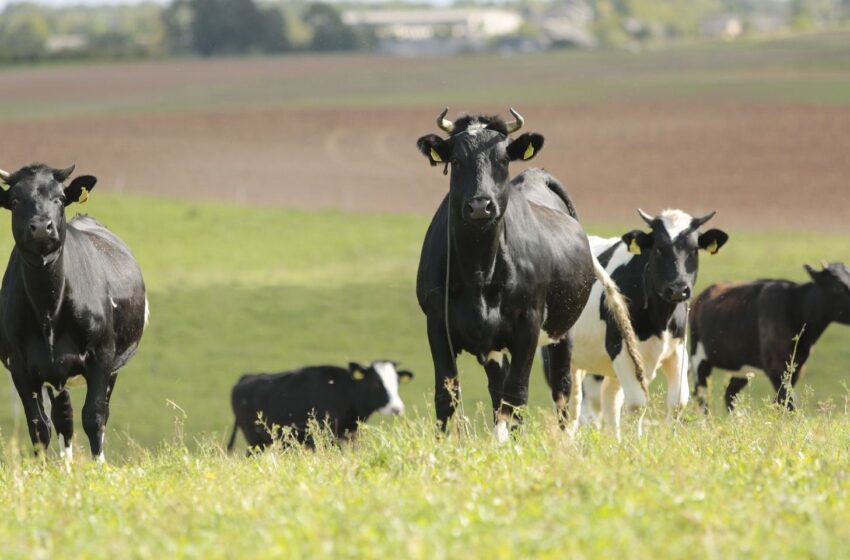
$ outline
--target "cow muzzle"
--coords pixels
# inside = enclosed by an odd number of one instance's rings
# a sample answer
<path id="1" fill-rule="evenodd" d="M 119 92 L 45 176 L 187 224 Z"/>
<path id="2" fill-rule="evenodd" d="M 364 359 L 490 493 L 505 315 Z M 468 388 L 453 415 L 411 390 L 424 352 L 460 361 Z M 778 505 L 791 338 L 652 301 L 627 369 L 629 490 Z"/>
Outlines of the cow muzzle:
<path id="1" fill-rule="evenodd" d="M 679 303 L 687 300 L 691 297 L 692 289 L 687 285 L 683 283 L 681 284 L 672 284 L 665 287 L 662 294 L 661 294 L 664 299 L 673 303 Z"/>
<path id="2" fill-rule="evenodd" d="M 30 238 L 34 240 L 45 240 L 54 239 L 57 237 L 56 230 L 54 223 L 52 220 L 35 219 L 30 222 L 28 228 L 29 230 Z"/>
<path id="3" fill-rule="evenodd" d="M 475 222 L 482 222 L 491 220 L 496 217 L 497 210 L 496 205 L 492 198 L 488 197 L 476 197 L 467 201 L 464 207 L 464 215 L 467 220 Z"/>

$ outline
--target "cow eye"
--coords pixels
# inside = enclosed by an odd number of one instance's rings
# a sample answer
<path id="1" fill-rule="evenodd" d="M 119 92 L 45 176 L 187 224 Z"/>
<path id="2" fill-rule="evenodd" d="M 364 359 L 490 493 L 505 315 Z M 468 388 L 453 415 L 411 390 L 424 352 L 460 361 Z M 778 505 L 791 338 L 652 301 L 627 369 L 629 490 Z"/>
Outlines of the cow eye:
<path id="1" fill-rule="evenodd" d="M 61 204 L 64 204 L 66 200 L 67 199 L 63 196 L 60 196 L 55 199 L 54 198 L 54 202 Z"/>

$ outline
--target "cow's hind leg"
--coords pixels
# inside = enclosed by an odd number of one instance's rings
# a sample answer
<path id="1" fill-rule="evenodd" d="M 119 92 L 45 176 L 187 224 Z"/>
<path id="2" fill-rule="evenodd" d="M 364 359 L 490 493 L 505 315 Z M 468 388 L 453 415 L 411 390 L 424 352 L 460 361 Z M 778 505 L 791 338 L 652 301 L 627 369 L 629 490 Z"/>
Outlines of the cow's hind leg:
<path id="1" fill-rule="evenodd" d="M 571 388 L 574 384 L 570 369 L 572 348 L 572 338 L 568 336 L 562 340 L 554 344 L 543 347 L 541 351 L 545 376 L 551 392 L 559 425 L 562 430 L 566 430 L 568 426 L 568 418 L 567 403 L 572 401 Z"/>
<path id="2" fill-rule="evenodd" d="M 71 462 L 73 458 L 73 452 L 72 441 L 74 428 L 73 423 L 73 412 L 70 394 L 67 388 L 64 388 L 56 394 L 49 388 L 47 392 L 51 403 L 51 418 L 59 439 L 60 449 L 60 456 L 64 458 L 67 463 Z"/>
<path id="3" fill-rule="evenodd" d="M 92 455 L 99 464 L 106 463 L 103 449 L 105 430 L 105 426 L 109 416 L 109 390 L 114 383 L 109 373 L 92 368 L 92 372 L 86 376 L 87 391 L 82 413 L 82 421 L 84 430 L 89 440 Z"/>
<path id="4" fill-rule="evenodd" d="M 730 380 L 725 392 L 725 403 L 728 411 L 731 412 L 734 410 L 737 395 L 749 384 L 749 378 L 745 376 L 742 377 L 734 376 Z"/>

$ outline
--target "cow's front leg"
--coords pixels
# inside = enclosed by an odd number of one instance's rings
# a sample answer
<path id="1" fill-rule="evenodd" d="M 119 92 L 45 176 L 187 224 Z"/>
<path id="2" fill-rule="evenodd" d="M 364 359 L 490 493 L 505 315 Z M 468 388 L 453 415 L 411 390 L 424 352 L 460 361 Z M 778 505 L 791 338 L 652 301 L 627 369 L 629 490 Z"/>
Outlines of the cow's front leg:
<path id="1" fill-rule="evenodd" d="M 22 403 L 27 424 L 28 432 L 36 455 L 46 451 L 50 443 L 51 431 L 51 424 L 43 408 L 41 384 L 34 381 L 32 377 L 27 373 L 25 367 L 20 359 L 12 358 L 10 368 L 14 384 Z"/>
<path id="2" fill-rule="evenodd" d="M 621 411 L 624 398 L 624 392 L 617 378 L 610 376 L 605 376 L 602 382 L 600 390 L 600 397 L 603 420 L 603 427 L 611 429 L 619 442 L 621 436 L 620 423 Z"/>
<path id="3" fill-rule="evenodd" d="M 66 465 L 70 465 L 73 459 L 73 452 L 72 441 L 74 428 L 73 423 L 73 412 L 71 400 L 68 389 L 64 388 L 54 395 L 53 390 L 48 388 L 47 392 L 51 402 L 51 418 L 59 439 L 60 447 L 60 456 L 65 460 Z"/>
<path id="4" fill-rule="evenodd" d="M 662 366 L 667 382 L 667 422 L 678 420 L 689 399 L 688 376 L 688 356 L 684 344 L 679 341 L 674 347 L 672 354 L 663 361 Z"/>
<path id="5" fill-rule="evenodd" d="M 487 357 L 483 366 L 488 378 L 488 391 L 490 395 L 494 417 L 498 412 L 502 399 L 502 394 L 504 383 L 510 363 L 506 355 L 500 352 L 491 352 Z"/>
<path id="6" fill-rule="evenodd" d="M 613 364 L 616 375 L 623 392 L 623 402 L 628 412 L 633 413 L 636 418 L 636 431 L 638 437 L 642 437 L 643 433 L 642 429 L 644 416 L 648 402 L 647 393 L 637 377 L 634 364 L 626 351 L 624 350 L 613 360 Z M 647 373 L 651 373 L 650 369 Z"/>
<path id="7" fill-rule="evenodd" d="M 432 314 L 427 317 L 427 332 L 435 374 L 435 410 L 440 429 L 445 432 L 447 428 L 448 422 L 455 412 L 455 404 L 458 397 L 458 380 L 456 364 L 456 354 L 453 354 L 448 343 L 446 328 L 442 316 L 436 316 Z"/>
<path id="8" fill-rule="evenodd" d="M 103 449 L 105 428 L 109 415 L 109 393 L 111 385 L 111 372 L 101 367 L 91 367 L 86 375 L 87 391 L 82 413 L 82 421 L 84 430 L 89 440 L 91 452 L 98 464 L 106 463 Z"/>
<path id="9" fill-rule="evenodd" d="M 509 434 L 509 427 L 514 428 L 520 423 L 519 409 L 527 404 L 529 378 L 540 331 L 540 322 L 535 311 L 519 318 L 514 327 L 514 339 L 510 349 L 512 360 L 504 383 L 502 402 L 499 409 L 494 430 L 497 441 L 501 443 L 507 441 Z"/>

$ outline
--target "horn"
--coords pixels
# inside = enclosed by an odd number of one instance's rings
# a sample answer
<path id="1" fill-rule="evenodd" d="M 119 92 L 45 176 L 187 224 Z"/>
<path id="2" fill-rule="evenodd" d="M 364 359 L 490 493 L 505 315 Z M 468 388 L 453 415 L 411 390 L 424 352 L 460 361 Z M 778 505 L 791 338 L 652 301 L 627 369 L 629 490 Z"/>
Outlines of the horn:
<path id="1" fill-rule="evenodd" d="M 654 217 L 649 215 L 642 210 L 643 209 L 638 208 L 638 212 L 640 216 L 647 224 L 651 226 L 653 221 L 654 221 Z"/>
<path id="2" fill-rule="evenodd" d="M 438 117 L 436 121 L 439 128 L 450 134 L 454 132 L 454 123 L 444 117 L 448 114 L 448 106 L 443 111 Z"/>
<path id="3" fill-rule="evenodd" d="M 521 129 L 524 123 L 524 119 L 512 106 L 509 110 L 516 120 L 506 125 L 508 135 Z"/>
<path id="4" fill-rule="evenodd" d="M 54 178 L 60 183 L 65 181 L 73 172 L 75 168 L 75 164 L 73 162 L 69 167 L 59 170 L 55 170 L 53 174 Z"/>
<path id="5" fill-rule="evenodd" d="M 11 174 L 8 172 L 4 170 L 0 169 L 0 182 L 5 183 L 7 182 Z"/>
<path id="6" fill-rule="evenodd" d="M 829 267 L 829 263 L 825 260 L 821 260 L 821 264 L 823 269 L 828 269 Z"/>
<path id="7" fill-rule="evenodd" d="M 708 214 L 704 216 L 697 218 L 693 218 L 691 224 L 691 228 L 695 230 L 697 229 L 711 219 L 716 213 L 716 211 L 713 211 Z"/>

